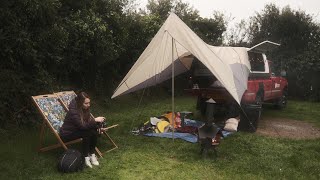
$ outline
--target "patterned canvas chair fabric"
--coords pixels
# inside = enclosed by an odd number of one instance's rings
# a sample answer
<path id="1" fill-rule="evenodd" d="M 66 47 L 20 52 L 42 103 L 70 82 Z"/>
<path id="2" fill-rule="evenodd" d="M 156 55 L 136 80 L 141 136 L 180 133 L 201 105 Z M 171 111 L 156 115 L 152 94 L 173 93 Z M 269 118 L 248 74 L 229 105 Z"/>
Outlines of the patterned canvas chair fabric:
<path id="1" fill-rule="evenodd" d="M 35 100 L 36 102 L 43 112 L 43 113 L 49 121 L 52 126 L 57 133 L 59 132 L 59 130 L 63 124 L 63 121 L 67 113 L 60 101 L 59 101 L 57 97 L 42 97 L 44 98 L 39 98 Z"/>
<path id="2" fill-rule="evenodd" d="M 75 92 L 73 91 L 65 91 L 63 92 L 55 93 L 60 99 L 64 104 L 66 108 L 67 107 L 68 108 L 70 103 L 76 96 Z"/>

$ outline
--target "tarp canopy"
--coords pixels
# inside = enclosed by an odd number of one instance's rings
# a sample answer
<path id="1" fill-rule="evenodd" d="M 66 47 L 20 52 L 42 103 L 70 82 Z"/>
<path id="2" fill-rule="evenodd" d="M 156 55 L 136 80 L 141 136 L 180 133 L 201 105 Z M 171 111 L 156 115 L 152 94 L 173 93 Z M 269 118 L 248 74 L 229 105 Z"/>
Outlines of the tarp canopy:
<path id="1" fill-rule="evenodd" d="M 241 102 L 241 99 L 243 94 L 247 88 L 247 82 L 251 67 L 250 64 L 247 51 L 247 48 L 241 47 L 219 47 L 211 46 L 209 45 L 210 49 L 217 55 L 222 58 L 224 62 L 228 64 L 231 69 L 233 73 L 234 81 L 238 96 Z"/>
<path id="2" fill-rule="evenodd" d="M 244 92 L 247 88 L 247 82 L 249 73 L 250 65 L 248 61 L 248 56 L 246 48 L 240 47 L 216 47 L 208 45 L 200 38 L 177 16 L 172 12 L 144 51 L 116 89 L 112 97 L 111 98 L 151 86 L 155 85 L 171 78 L 172 76 L 172 65 L 174 65 L 174 77 L 190 69 L 193 61 L 195 57 L 205 65 L 210 71 L 221 83 L 236 101 L 240 104 L 241 99 Z"/>

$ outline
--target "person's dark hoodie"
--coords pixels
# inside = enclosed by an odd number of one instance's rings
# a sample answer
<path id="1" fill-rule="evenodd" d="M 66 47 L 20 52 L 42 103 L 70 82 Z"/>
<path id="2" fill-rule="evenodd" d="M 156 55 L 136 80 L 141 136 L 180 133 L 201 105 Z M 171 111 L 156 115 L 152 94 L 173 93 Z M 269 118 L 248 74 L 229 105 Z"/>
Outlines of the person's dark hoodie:
<path id="1" fill-rule="evenodd" d="M 88 121 L 84 121 L 84 123 L 81 122 L 80 113 L 78 109 L 77 110 L 77 105 L 75 99 L 74 99 L 70 102 L 69 106 L 69 110 L 66 115 L 64 122 L 61 128 L 60 129 L 60 133 L 59 131 L 60 136 L 66 136 L 71 134 L 74 132 L 82 130 L 95 129 L 97 128 L 97 124 L 89 112 L 86 114 L 88 115 L 83 118 L 87 117 Z"/>

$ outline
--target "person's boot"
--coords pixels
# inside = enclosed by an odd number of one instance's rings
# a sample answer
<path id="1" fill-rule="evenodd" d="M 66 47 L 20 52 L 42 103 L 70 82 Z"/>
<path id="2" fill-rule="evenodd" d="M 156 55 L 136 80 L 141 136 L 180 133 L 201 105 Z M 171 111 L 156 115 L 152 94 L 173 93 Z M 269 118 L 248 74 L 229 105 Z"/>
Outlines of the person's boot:
<path id="1" fill-rule="evenodd" d="M 92 168 L 92 165 L 90 161 L 90 157 L 85 157 L 85 165 L 91 168 Z"/>
<path id="2" fill-rule="evenodd" d="M 95 154 L 93 154 L 95 153 L 91 154 L 90 158 L 91 164 L 95 165 L 96 166 L 100 165 L 99 164 L 99 163 Z"/>

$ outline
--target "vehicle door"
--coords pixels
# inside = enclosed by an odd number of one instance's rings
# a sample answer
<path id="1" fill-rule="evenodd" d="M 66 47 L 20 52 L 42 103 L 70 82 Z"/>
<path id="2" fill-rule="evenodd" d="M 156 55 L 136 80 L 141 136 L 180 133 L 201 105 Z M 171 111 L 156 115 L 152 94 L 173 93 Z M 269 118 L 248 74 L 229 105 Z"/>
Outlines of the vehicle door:
<path id="1" fill-rule="evenodd" d="M 270 70 L 269 64 L 267 59 L 265 53 L 274 49 L 281 45 L 280 44 L 269 41 L 264 41 L 252 47 L 248 50 L 248 52 L 252 52 L 261 53 L 263 57 L 264 61 L 264 72 L 260 72 L 265 75 L 262 79 L 264 87 L 264 100 L 269 100 L 273 98 L 273 95 L 277 95 L 279 87 L 278 82 L 279 84 L 280 79 L 275 77 Z"/>
<path id="2" fill-rule="evenodd" d="M 271 74 L 271 81 L 272 83 L 271 88 L 272 86 L 271 91 L 271 99 L 272 99 L 276 98 L 281 97 L 281 84 L 280 75 L 279 77 L 275 71 L 274 72 L 274 67 L 272 62 L 269 61 L 269 66 Z"/>

